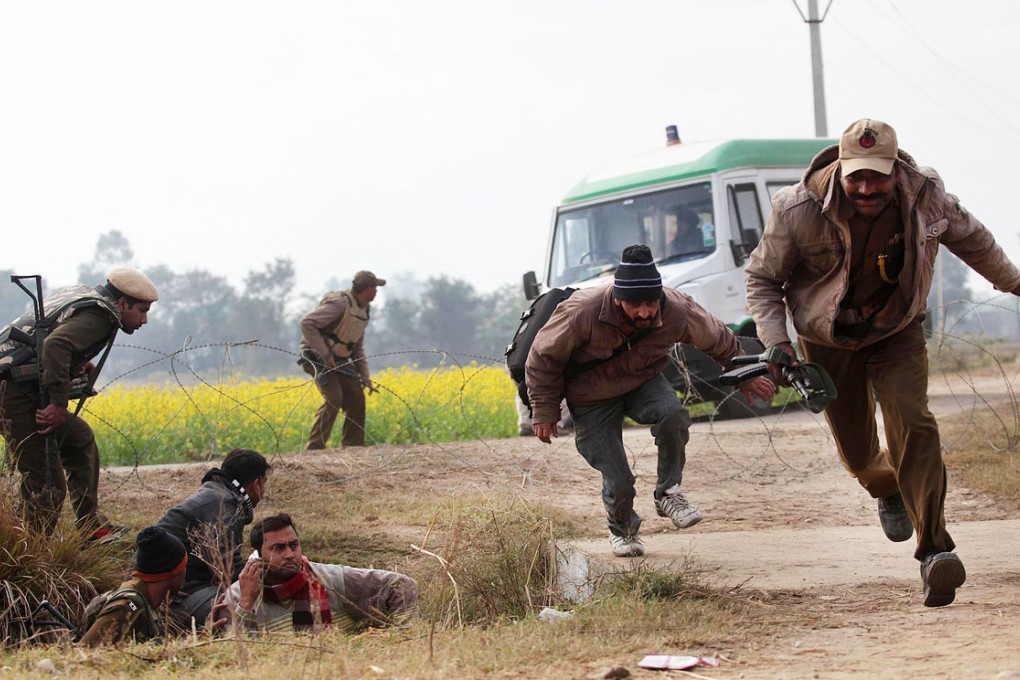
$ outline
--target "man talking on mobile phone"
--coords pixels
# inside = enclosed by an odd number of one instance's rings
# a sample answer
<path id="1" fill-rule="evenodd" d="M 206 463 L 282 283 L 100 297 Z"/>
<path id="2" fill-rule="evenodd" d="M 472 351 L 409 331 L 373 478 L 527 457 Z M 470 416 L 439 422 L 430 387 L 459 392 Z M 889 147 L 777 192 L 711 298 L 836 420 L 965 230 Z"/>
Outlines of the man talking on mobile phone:
<path id="1" fill-rule="evenodd" d="M 302 554 L 300 539 L 293 521 L 289 515 L 281 513 L 261 519 L 253 525 L 250 534 L 250 542 L 256 553 L 245 564 L 237 581 L 230 587 L 227 596 L 234 615 L 245 629 L 267 631 L 302 631 L 321 632 L 327 625 L 349 631 L 366 626 L 376 627 L 402 622 L 415 611 L 418 601 L 416 582 L 408 576 L 390 571 L 311 562 Z"/>

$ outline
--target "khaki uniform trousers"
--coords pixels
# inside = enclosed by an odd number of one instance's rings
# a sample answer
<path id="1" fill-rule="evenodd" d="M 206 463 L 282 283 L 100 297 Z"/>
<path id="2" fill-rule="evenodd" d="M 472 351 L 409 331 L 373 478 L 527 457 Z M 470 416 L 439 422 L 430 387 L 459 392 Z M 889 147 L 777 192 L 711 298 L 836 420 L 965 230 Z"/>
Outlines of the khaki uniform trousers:
<path id="1" fill-rule="evenodd" d="M 347 447 L 365 446 L 366 399 L 360 379 L 356 377 L 345 375 L 337 371 L 326 371 L 315 378 L 316 384 L 325 401 L 317 410 L 307 445 L 308 450 L 325 449 L 339 413 L 342 409 L 345 416 L 342 434 L 342 446 Z M 315 372 L 310 365 L 304 364 L 306 372 Z"/>
<path id="2" fill-rule="evenodd" d="M 55 526 L 69 490 L 78 528 L 92 530 L 107 524 L 107 519 L 98 510 L 99 454 L 93 430 L 82 418 L 70 417 L 51 436 L 55 447 L 47 461 L 45 437 L 38 434 L 35 421 L 36 401 L 34 390 L 30 395 L 22 386 L 7 381 L 3 385 L 5 392 L 3 403 L 3 429 L 9 453 L 16 462 L 16 466 L 21 476 L 20 493 L 24 517 L 33 527 L 50 534 Z M 50 486 L 46 486 L 48 466 Z"/>
<path id="3" fill-rule="evenodd" d="M 936 420 L 928 408 L 928 359 L 922 327 L 920 319 L 899 333 L 868 346 L 854 350 L 833 348 L 800 340 L 804 355 L 810 361 L 819 363 L 828 371 L 838 391 L 838 398 L 825 409 L 825 416 L 835 439 L 839 455 L 845 467 L 874 498 L 884 498 L 899 492 L 916 532 L 916 559 L 922 559 L 929 554 L 953 550 L 955 545 L 945 527 L 944 508 L 946 476 Z M 876 396 L 882 411 L 888 451 L 880 450 L 875 416 Z"/>

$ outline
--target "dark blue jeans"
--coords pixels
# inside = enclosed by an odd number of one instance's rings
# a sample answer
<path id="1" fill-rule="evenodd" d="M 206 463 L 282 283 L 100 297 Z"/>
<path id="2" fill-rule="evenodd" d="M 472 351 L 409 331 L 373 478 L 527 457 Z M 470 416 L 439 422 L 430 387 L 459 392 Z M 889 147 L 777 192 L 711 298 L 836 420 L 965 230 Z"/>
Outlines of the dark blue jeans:
<path id="1" fill-rule="evenodd" d="M 638 534 L 642 518 L 634 511 L 635 479 L 628 462 L 622 436 L 623 418 L 628 417 L 639 424 L 650 425 L 658 450 L 657 478 L 654 497 L 661 498 L 666 489 L 681 483 L 691 420 L 688 413 L 665 377 L 659 374 L 639 387 L 618 397 L 588 406 L 569 405 L 575 424 L 577 449 L 589 464 L 603 475 L 602 497 L 608 516 L 608 526 L 612 534 L 625 536 Z"/>

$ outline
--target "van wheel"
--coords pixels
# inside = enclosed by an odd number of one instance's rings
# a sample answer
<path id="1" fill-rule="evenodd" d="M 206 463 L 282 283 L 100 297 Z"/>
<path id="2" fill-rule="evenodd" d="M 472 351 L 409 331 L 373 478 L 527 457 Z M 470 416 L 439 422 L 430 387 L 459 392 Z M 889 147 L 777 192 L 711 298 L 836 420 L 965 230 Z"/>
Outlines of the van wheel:
<path id="1" fill-rule="evenodd" d="M 738 389 L 733 389 L 725 398 L 715 402 L 717 417 L 725 419 L 733 419 L 753 417 L 761 417 L 771 413 L 772 407 L 771 401 L 765 401 L 753 396 L 749 402 Z"/>

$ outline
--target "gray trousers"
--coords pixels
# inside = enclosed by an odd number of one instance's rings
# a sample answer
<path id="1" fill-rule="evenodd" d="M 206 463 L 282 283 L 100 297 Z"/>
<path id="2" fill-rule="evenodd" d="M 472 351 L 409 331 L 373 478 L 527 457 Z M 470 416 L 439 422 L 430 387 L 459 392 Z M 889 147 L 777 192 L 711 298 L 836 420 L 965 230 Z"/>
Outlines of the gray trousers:
<path id="1" fill-rule="evenodd" d="M 619 397 L 588 406 L 569 405 L 574 418 L 577 449 L 587 462 L 603 476 L 602 496 L 611 533 L 622 536 L 637 535 L 642 519 L 634 510 L 635 478 L 630 468 L 622 437 L 623 418 L 628 417 L 639 424 L 648 425 L 658 450 L 657 476 L 654 497 L 660 499 L 668 488 L 681 483 L 691 420 L 675 391 L 663 375 L 659 374 L 634 390 Z"/>

